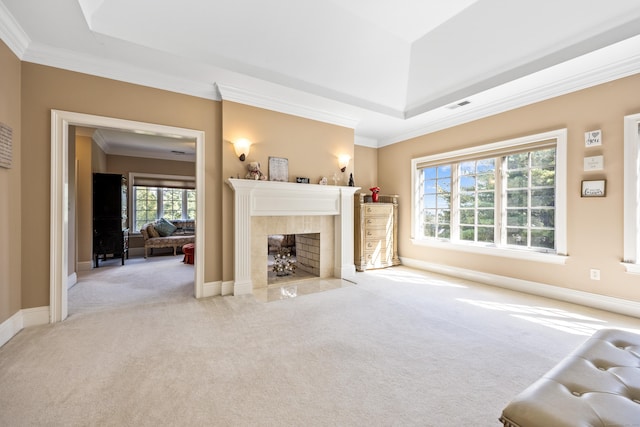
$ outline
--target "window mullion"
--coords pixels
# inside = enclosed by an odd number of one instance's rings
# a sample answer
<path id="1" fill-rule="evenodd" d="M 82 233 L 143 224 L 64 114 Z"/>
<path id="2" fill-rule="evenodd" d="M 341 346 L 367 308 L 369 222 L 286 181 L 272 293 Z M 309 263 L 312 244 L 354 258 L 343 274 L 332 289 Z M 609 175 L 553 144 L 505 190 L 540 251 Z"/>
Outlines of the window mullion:
<path id="1" fill-rule="evenodd" d="M 533 185 L 532 178 L 532 153 L 530 152 L 528 153 L 527 174 L 527 249 L 532 247 L 532 186 Z"/>
<path id="2" fill-rule="evenodd" d="M 181 192 L 182 198 L 181 202 L 182 208 L 181 218 L 184 219 L 188 218 L 187 217 L 187 190 L 185 189 L 184 188 Z"/>
<path id="3" fill-rule="evenodd" d="M 496 227 L 497 236 L 496 237 L 496 241 L 500 246 L 504 246 L 507 242 L 506 238 L 507 234 L 506 230 L 507 224 L 507 211 L 506 207 L 507 189 L 507 182 L 506 167 L 507 157 L 504 156 L 495 160 L 498 167 L 496 173 L 496 187 L 495 191 L 497 196 L 496 207 L 496 217 L 499 223 Z"/>
<path id="4" fill-rule="evenodd" d="M 453 163 L 451 166 L 451 175 L 452 179 L 451 190 L 452 195 L 450 205 L 450 212 L 451 216 L 450 223 L 450 237 L 451 241 L 460 241 L 460 235 L 459 231 L 460 225 L 460 190 L 459 167 L 459 163 Z"/>
<path id="5" fill-rule="evenodd" d="M 163 191 L 162 188 L 157 188 L 157 206 L 158 218 L 162 218 L 164 215 Z"/>

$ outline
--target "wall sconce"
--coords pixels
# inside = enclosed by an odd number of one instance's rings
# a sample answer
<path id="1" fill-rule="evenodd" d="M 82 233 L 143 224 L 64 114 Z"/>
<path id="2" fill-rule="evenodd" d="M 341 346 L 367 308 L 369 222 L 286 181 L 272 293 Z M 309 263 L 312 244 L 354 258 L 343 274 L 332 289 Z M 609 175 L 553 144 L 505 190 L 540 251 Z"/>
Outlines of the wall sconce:
<path id="1" fill-rule="evenodd" d="M 244 138 L 242 138 L 237 140 L 233 143 L 235 152 L 238 157 L 240 161 L 245 161 L 245 160 L 248 155 L 250 150 L 251 142 Z"/>
<path id="2" fill-rule="evenodd" d="M 346 168 L 349 164 L 351 157 L 348 155 L 339 155 L 338 158 L 339 167 L 341 172 L 345 172 Z"/>

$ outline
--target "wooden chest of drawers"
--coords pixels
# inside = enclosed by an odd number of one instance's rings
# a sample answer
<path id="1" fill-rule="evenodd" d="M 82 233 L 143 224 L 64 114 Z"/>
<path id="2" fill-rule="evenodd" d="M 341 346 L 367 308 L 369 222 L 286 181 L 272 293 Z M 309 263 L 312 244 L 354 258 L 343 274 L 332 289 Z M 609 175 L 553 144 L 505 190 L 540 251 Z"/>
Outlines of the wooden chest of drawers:
<path id="1" fill-rule="evenodd" d="M 400 264 L 397 252 L 397 220 L 398 196 L 389 196 L 379 195 L 379 202 L 373 203 L 370 196 L 360 193 L 355 195 L 356 199 L 355 206 L 355 238 L 354 245 L 356 270 L 363 271 L 367 269 L 382 268 Z"/>

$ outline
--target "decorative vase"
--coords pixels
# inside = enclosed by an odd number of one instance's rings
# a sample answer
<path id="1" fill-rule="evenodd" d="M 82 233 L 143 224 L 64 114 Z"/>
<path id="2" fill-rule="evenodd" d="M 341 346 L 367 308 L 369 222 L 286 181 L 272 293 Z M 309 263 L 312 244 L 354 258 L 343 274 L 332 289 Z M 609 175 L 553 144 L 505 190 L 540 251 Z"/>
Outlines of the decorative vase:
<path id="1" fill-rule="evenodd" d="M 376 186 L 369 189 L 372 193 L 372 202 L 378 202 L 378 194 L 380 190 L 380 188 Z"/>

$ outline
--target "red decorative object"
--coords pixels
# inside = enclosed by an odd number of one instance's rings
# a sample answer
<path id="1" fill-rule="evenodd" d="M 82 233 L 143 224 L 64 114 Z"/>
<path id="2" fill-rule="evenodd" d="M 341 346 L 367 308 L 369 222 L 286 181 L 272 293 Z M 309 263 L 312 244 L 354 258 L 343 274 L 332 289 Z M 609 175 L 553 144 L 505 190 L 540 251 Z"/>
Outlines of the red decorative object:
<path id="1" fill-rule="evenodd" d="M 372 202 L 378 202 L 378 194 L 380 190 L 380 188 L 378 187 L 373 187 L 369 189 L 372 193 Z"/>
<path id="2" fill-rule="evenodd" d="M 192 243 L 188 243 L 182 246 L 182 250 L 184 254 L 184 257 L 183 262 L 187 264 L 194 264 L 195 245 Z"/>

